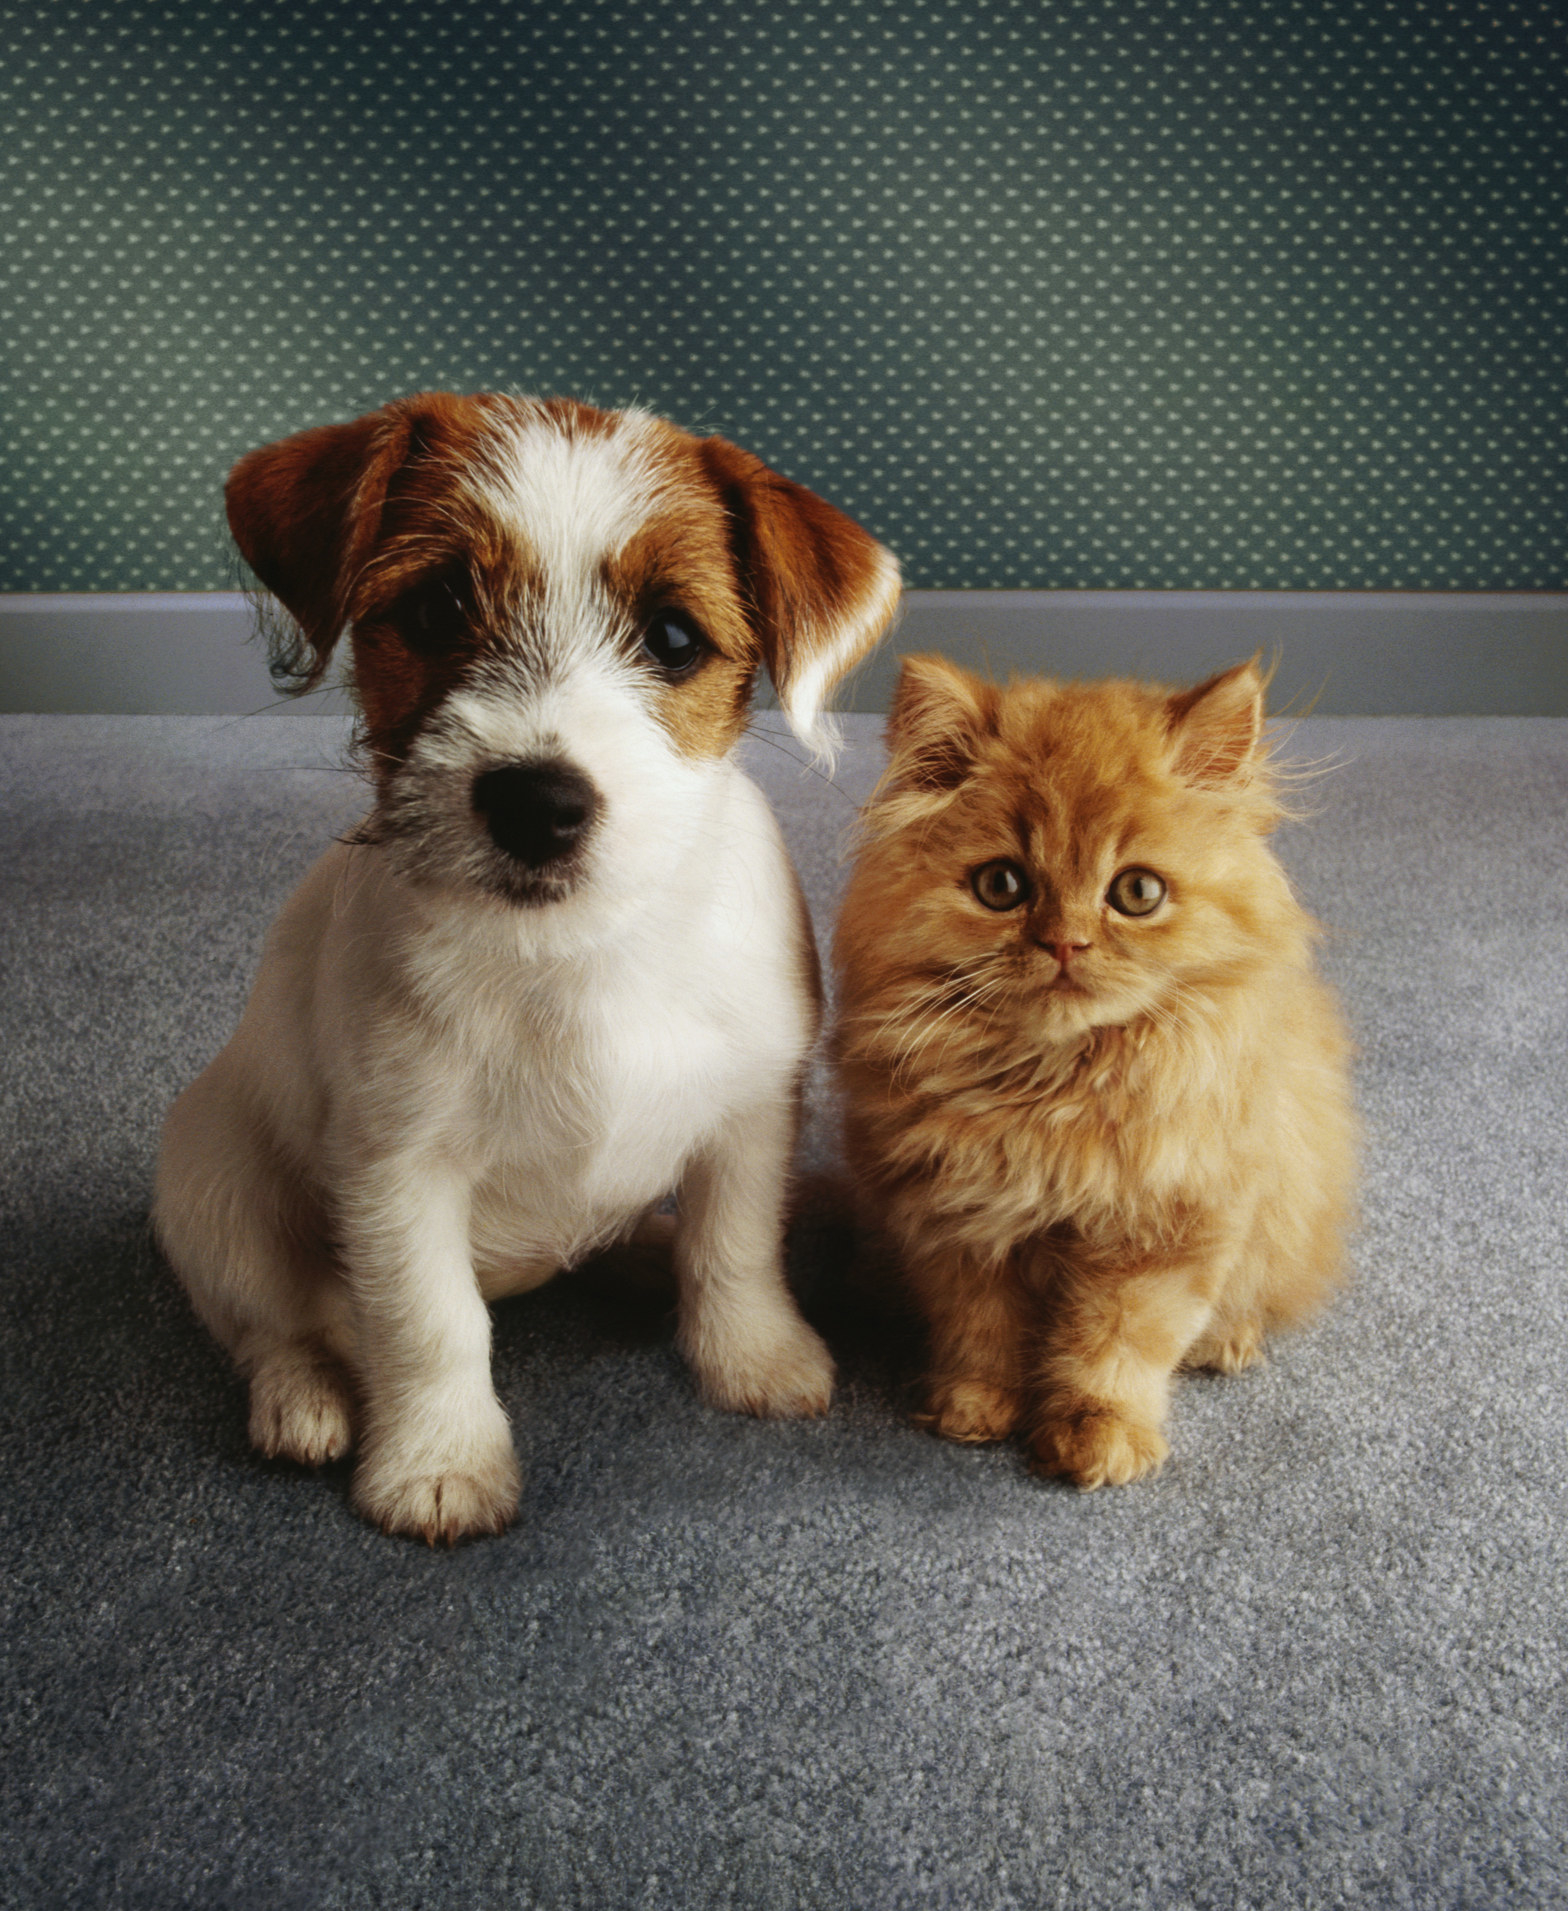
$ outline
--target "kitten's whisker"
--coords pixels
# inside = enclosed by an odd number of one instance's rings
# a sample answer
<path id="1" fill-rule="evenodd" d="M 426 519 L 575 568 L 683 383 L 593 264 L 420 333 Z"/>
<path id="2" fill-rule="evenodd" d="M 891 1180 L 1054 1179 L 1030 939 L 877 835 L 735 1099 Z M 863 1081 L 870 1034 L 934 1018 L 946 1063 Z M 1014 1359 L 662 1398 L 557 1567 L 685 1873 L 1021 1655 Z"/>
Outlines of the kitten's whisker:
<path id="1" fill-rule="evenodd" d="M 906 1053 L 912 1061 L 915 1048 L 923 1048 L 932 1046 L 929 1038 L 945 1027 L 946 1031 L 935 1055 L 931 1058 L 934 1063 L 943 1060 L 969 1023 L 971 1012 L 986 1007 L 1003 988 L 1005 978 L 997 978 L 993 982 L 952 1004 L 940 1015 L 927 1021 L 914 1032 Z"/>
<path id="2" fill-rule="evenodd" d="M 936 1055 L 927 1058 L 935 1063 L 945 1056 L 975 1011 L 984 1009 L 1004 988 L 1008 977 L 995 975 L 983 980 L 961 967 L 922 990 L 890 1012 L 879 1015 L 863 1015 L 850 1021 L 874 1028 L 893 1043 L 890 1065 L 896 1075 L 902 1075 L 922 1052 L 936 1047 Z M 955 981 L 961 986 L 978 981 L 979 986 L 966 987 L 956 998 L 952 993 Z M 982 972 L 991 965 L 984 959 L 975 966 Z"/>

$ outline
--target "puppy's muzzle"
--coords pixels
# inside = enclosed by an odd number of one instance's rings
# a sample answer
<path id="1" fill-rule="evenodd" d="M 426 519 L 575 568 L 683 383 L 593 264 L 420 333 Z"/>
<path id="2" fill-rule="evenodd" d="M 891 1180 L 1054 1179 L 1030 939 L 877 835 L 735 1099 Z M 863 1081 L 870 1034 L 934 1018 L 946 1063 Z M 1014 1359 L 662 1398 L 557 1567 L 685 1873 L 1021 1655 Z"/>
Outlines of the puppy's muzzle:
<path id="1" fill-rule="evenodd" d="M 500 765 L 479 774 L 473 785 L 473 807 L 484 818 L 490 837 L 499 849 L 528 869 L 542 871 L 570 856 L 583 842 L 597 821 L 602 805 L 601 795 L 588 777 L 566 761 L 557 759 Z"/>

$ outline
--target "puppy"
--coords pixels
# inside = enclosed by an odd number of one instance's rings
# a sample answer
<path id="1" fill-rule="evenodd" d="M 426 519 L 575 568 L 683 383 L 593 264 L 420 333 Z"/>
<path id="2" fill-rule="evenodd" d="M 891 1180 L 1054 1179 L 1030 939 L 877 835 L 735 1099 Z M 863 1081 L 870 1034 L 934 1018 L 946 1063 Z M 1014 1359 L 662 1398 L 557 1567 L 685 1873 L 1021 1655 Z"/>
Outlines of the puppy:
<path id="1" fill-rule="evenodd" d="M 262 1452 L 316 1465 L 358 1447 L 354 1503 L 385 1531 L 446 1540 L 502 1530 L 517 1509 L 519 1466 L 491 1377 L 488 1300 L 534 1287 L 600 1246 L 632 1235 L 677 1190 L 678 1341 L 705 1402 L 765 1416 L 821 1414 L 834 1380 L 828 1350 L 800 1317 L 781 1276 L 782 1205 L 804 1062 L 817 1033 L 819 986 L 808 918 L 773 816 L 733 758 L 758 670 L 766 669 L 797 735 L 818 743 L 825 694 L 887 627 L 899 594 L 894 558 L 841 513 L 721 438 L 697 439 L 644 412 L 606 412 L 573 402 L 432 393 L 262 448 L 239 461 L 226 489 L 230 523 L 242 554 L 292 618 L 280 666 L 313 685 L 346 629 L 375 804 L 353 841 L 328 849 L 281 912 L 236 1036 L 170 1110 L 153 1203 L 155 1232 L 202 1318 L 249 1382 L 251 1440 Z"/>

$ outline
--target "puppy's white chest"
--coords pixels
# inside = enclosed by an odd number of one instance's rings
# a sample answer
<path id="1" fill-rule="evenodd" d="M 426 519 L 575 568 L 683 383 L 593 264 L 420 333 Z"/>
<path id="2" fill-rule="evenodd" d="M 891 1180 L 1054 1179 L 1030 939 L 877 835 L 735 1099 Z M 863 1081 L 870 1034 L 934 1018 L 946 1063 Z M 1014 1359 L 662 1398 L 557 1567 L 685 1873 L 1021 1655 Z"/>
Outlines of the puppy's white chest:
<path id="1" fill-rule="evenodd" d="M 492 1052 L 472 1114 L 474 1153 L 485 1164 L 473 1190 L 472 1227 L 476 1267 L 491 1294 L 531 1285 L 610 1238 L 678 1184 L 686 1163 L 731 1113 L 764 1091 L 788 1093 L 787 1044 L 767 1040 L 768 1024 L 786 1019 L 759 1001 L 760 1027 L 750 1039 L 703 995 L 684 1000 L 658 976 L 598 978 L 573 999 L 530 1014 L 498 1040 L 511 1042 L 508 1058 Z"/>

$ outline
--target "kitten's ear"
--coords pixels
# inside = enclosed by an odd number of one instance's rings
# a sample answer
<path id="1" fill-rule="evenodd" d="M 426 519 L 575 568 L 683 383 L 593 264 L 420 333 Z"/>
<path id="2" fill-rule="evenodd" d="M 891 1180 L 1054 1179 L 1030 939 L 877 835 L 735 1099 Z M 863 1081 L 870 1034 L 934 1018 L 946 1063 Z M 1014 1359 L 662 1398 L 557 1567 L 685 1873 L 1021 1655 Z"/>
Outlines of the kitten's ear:
<path id="1" fill-rule="evenodd" d="M 828 756 L 837 739 L 821 715 L 830 690 L 882 638 L 898 606 L 901 582 L 896 558 L 856 523 L 808 489 L 771 470 L 760 459 L 718 436 L 697 441 L 702 462 L 727 511 L 737 572 L 762 655 L 784 713 L 798 738 Z"/>
<path id="2" fill-rule="evenodd" d="M 938 655 L 913 655 L 903 658 L 886 731 L 890 760 L 890 776 L 901 786 L 937 791 L 956 788 L 971 771 L 980 739 L 993 729 L 998 694 L 995 687 Z"/>
<path id="3" fill-rule="evenodd" d="M 1263 728 L 1265 682 L 1255 658 L 1168 699 L 1166 720 L 1177 750 L 1175 768 L 1180 778 L 1199 787 L 1218 788 L 1244 780 L 1253 763 Z"/>

